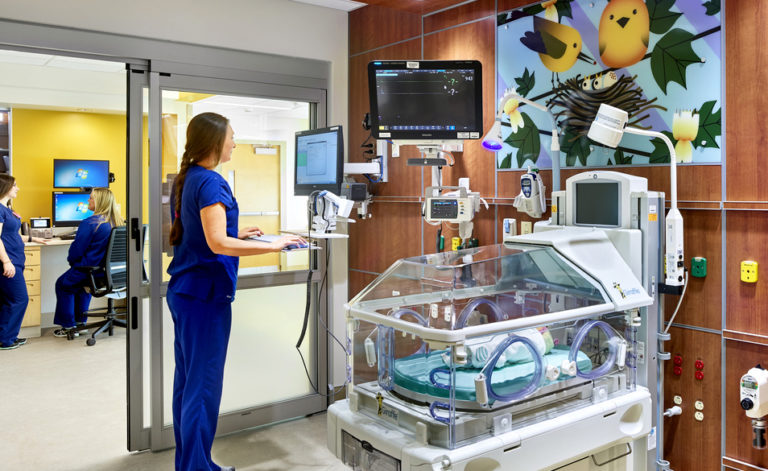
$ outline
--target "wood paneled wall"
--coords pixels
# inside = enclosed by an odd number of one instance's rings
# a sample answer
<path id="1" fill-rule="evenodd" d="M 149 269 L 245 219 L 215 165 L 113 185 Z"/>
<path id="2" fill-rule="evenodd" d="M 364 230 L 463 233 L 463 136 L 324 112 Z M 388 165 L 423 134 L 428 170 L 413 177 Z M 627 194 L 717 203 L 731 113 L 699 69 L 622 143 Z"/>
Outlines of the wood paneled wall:
<path id="1" fill-rule="evenodd" d="M 761 89 L 768 81 L 768 50 L 757 40 L 768 27 L 768 2 L 755 1 L 747 8 L 733 0 L 723 1 L 725 44 L 725 129 L 721 143 L 725 150 L 722 165 L 685 165 L 678 168 L 678 197 L 684 218 L 687 267 L 692 256 L 706 257 L 709 271 L 705 278 L 690 278 L 687 294 L 676 317 L 666 350 L 684 357 L 683 376 L 674 376 L 670 362 L 665 373 L 665 407 L 671 407 L 674 394 L 683 397 L 683 415 L 666 420 L 665 455 L 674 470 L 714 470 L 722 468 L 748 469 L 737 462 L 768 469 L 768 454 L 751 448 L 751 426 L 738 405 L 738 378 L 758 362 L 768 366 L 768 272 L 752 285 L 739 281 L 739 261 L 754 260 L 768 271 L 768 184 L 768 169 L 761 155 L 766 146 L 768 96 Z M 471 2 L 442 0 L 373 0 L 369 6 L 350 12 L 349 123 L 359 122 L 368 109 L 367 62 L 376 59 L 478 59 L 483 63 L 484 123 L 489 128 L 495 112 L 495 61 L 496 13 L 531 4 L 528 0 L 476 0 Z M 422 222 L 418 200 L 431 180 L 430 171 L 405 165 L 406 158 L 416 156 L 416 151 L 403 147 L 400 159 L 390 159 L 388 183 L 371 186 L 375 194 L 371 218 L 350 226 L 350 297 L 354 296 L 397 258 L 435 252 L 436 228 Z M 475 219 L 474 235 L 484 245 L 501 241 L 501 220 L 508 217 L 531 220 L 511 207 L 511 200 L 519 191 L 520 171 L 496 171 L 493 155 L 481 149 L 478 141 L 466 141 L 463 153 L 456 153 L 456 166 L 443 171 L 444 184 L 455 185 L 459 177 L 470 177 L 472 189 L 491 199 L 491 210 L 482 209 Z M 664 166 L 609 168 L 647 178 L 651 190 L 669 192 L 669 168 Z M 359 145 L 368 136 L 359 126 L 350 126 L 349 161 L 362 161 Z M 695 400 L 704 401 L 704 422 L 693 419 Z M 694 379 L 695 359 L 705 360 L 704 380 Z M 674 313 L 678 298 L 667 298 L 664 308 L 668 319 Z M 581 169 L 564 169 L 561 173 L 561 189 L 566 179 Z M 548 191 L 552 188 L 551 171 L 541 172 Z M 447 249 L 454 232 L 444 229 Z M 725 435 L 721 435 L 721 424 L 725 424 Z"/>

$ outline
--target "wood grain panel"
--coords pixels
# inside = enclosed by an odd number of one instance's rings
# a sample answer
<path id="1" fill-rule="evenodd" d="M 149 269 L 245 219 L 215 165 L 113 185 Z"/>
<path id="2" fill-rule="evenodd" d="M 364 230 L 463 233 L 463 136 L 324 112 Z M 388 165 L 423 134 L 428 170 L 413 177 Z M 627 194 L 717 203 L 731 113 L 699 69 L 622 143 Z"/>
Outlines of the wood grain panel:
<path id="1" fill-rule="evenodd" d="M 476 0 L 476 1 L 462 5 L 430 15 L 423 17 L 424 34 L 429 33 L 481 18 L 495 15 L 495 4 L 494 0 Z"/>
<path id="2" fill-rule="evenodd" d="M 768 453 L 764 450 L 757 450 L 752 447 L 752 436 L 751 419 L 747 418 L 740 406 L 739 388 L 740 378 L 751 368 L 758 364 L 768 365 L 768 347 L 726 339 L 725 348 L 725 379 L 726 383 L 725 412 L 726 427 L 725 446 L 725 456 L 740 461 L 764 468 L 768 467 Z"/>
<path id="3" fill-rule="evenodd" d="M 750 464 L 735 460 L 727 457 L 722 457 L 722 463 L 726 469 L 730 470 L 743 471 L 768 471 L 766 468 L 754 466 Z"/>
<path id="4" fill-rule="evenodd" d="M 529 0 L 497 0 L 497 11 L 502 12 L 523 7 L 535 3 L 539 2 L 533 2 Z"/>
<path id="5" fill-rule="evenodd" d="M 349 225 L 350 238 L 349 245 L 349 268 L 372 272 L 381 273 L 398 259 L 413 256 L 421 255 L 421 205 L 412 203 L 374 203 L 370 208 L 372 218 Z"/>
<path id="6" fill-rule="evenodd" d="M 508 205 L 497 205 L 497 222 L 495 230 L 497 235 L 497 240 L 501 243 L 503 239 L 503 218 L 514 218 L 517 222 L 517 234 L 520 234 L 521 222 L 528 221 L 534 224 L 539 221 L 546 221 L 551 215 L 549 211 L 549 205 L 546 213 L 544 213 L 540 219 L 534 219 L 526 214 L 518 211 L 515 207 L 510 204 Z"/>
<path id="7" fill-rule="evenodd" d="M 672 356 L 679 355 L 683 357 L 682 376 L 673 375 L 671 360 L 665 364 L 664 403 L 665 410 L 673 406 L 673 398 L 675 394 L 682 397 L 682 415 L 664 419 L 664 459 L 670 461 L 670 467 L 675 470 L 720 471 L 721 415 L 721 337 L 716 334 L 674 327 L 670 329 L 671 340 L 665 344 Z M 694 377 L 696 359 L 704 362 L 704 380 L 698 380 Z M 702 401 L 704 405 L 704 420 L 700 422 L 694 418 L 696 401 Z"/>
<path id="8" fill-rule="evenodd" d="M 727 330 L 723 330 L 723 336 L 727 339 L 735 340 L 763 345 L 768 347 L 768 336 L 764 336 L 735 331 Z"/>
<path id="9" fill-rule="evenodd" d="M 677 179 L 678 201 L 720 201 L 722 196 L 721 191 L 721 165 L 682 165 L 677 167 Z M 562 188 L 565 189 L 565 180 L 572 175 L 586 171 L 597 170 L 611 170 L 646 178 L 648 182 L 648 189 L 652 191 L 663 191 L 669 200 L 670 194 L 669 166 L 643 166 L 635 167 L 575 168 L 561 169 Z"/>
<path id="10" fill-rule="evenodd" d="M 421 35 L 421 15 L 399 9 L 376 5 L 370 5 L 359 9 L 349 12 L 349 54 L 352 55 Z"/>
<path id="11" fill-rule="evenodd" d="M 763 37 L 768 25 L 768 2 L 756 2 L 746 9 L 737 2 L 724 2 L 725 34 L 725 71 L 728 78 L 725 82 L 727 128 L 724 133 L 727 143 L 727 200 L 763 201 L 768 200 L 768 186 L 764 184 L 768 177 L 768 169 L 760 157 L 768 144 L 768 116 L 764 111 L 768 105 L 768 99 L 763 86 L 768 82 L 768 53 L 762 41 L 755 41 L 754 38 Z M 737 77 L 749 78 L 745 80 L 734 79 Z"/>
<path id="12" fill-rule="evenodd" d="M 495 209 L 492 205 L 487 211 L 483 205 L 475 216 L 472 237 L 478 239 L 479 245 L 483 246 L 488 245 L 492 245 L 496 243 L 495 235 Z M 424 238 L 424 253 L 436 253 L 436 239 L 439 226 L 433 226 L 423 222 Z M 451 237 L 458 237 L 458 232 L 457 228 L 452 228 L 447 224 L 443 224 L 442 229 L 442 234 L 445 239 L 445 245 L 443 251 L 447 252 L 451 250 Z"/>
<path id="13" fill-rule="evenodd" d="M 349 61 L 349 119 L 350 125 L 348 131 L 348 162 L 364 162 L 361 145 L 368 135 L 359 123 L 362 121 L 364 114 L 370 110 L 368 86 L 367 64 L 372 60 L 403 59 L 421 59 L 421 39 L 416 39 L 377 50 L 373 52 L 351 57 Z M 408 157 L 418 157 L 418 151 L 409 147 L 401 147 L 401 158 L 389 158 L 388 163 L 389 182 L 370 186 L 369 191 L 376 195 L 421 195 L 421 167 L 406 167 L 406 161 Z M 366 181 L 362 176 L 358 181 Z"/>
<path id="14" fill-rule="evenodd" d="M 721 237 L 721 212 L 705 210 L 683 210 L 684 229 L 685 265 L 690 269 L 691 257 L 703 257 L 707 259 L 707 276 L 703 278 L 689 277 L 688 287 L 679 312 L 673 322 L 716 330 L 721 330 L 722 326 L 721 289 L 722 276 Z M 665 313 L 667 321 L 671 317 L 679 300 L 679 296 L 665 296 Z"/>
<path id="15" fill-rule="evenodd" d="M 424 36 L 424 58 L 433 60 L 476 59 L 482 63 L 483 73 L 483 129 L 489 129 L 494 120 L 495 106 L 494 90 L 495 72 L 495 18 L 484 20 L 432 34 Z M 443 182 L 447 185 L 458 185 L 458 177 L 469 177 L 471 189 L 490 196 L 494 194 L 494 154 L 483 149 L 479 139 L 472 141 L 464 141 L 464 151 L 455 155 L 456 165 L 443 169 Z M 431 169 L 425 169 L 425 185 L 431 184 Z"/>
<path id="16" fill-rule="evenodd" d="M 348 300 L 350 300 L 354 297 L 367 286 L 376 279 L 377 275 L 351 270 L 349 270 L 348 275 L 349 279 L 348 284 Z"/>
<path id="17" fill-rule="evenodd" d="M 463 0 L 370 0 L 365 2 L 369 5 L 375 5 L 382 6 L 394 9 L 399 9 L 413 13 L 423 15 L 439 10 L 445 9 L 457 4 L 462 3 Z"/>
<path id="18" fill-rule="evenodd" d="M 728 210 L 747 210 L 764 211 L 768 211 L 768 201 L 760 202 L 737 202 L 727 201 L 723 203 L 724 208 Z"/>
<path id="19" fill-rule="evenodd" d="M 753 260 L 758 262 L 758 269 L 768 267 L 768 258 L 765 251 L 768 246 L 768 213 L 751 211 L 726 211 L 726 245 L 727 249 L 726 272 L 726 328 L 730 330 L 761 335 L 768 335 L 768 318 L 765 314 L 765 306 L 768 301 L 768 283 L 761 279 L 758 271 L 758 283 L 745 283 L 740 281 L 740 262 L 744 260 Z"/>

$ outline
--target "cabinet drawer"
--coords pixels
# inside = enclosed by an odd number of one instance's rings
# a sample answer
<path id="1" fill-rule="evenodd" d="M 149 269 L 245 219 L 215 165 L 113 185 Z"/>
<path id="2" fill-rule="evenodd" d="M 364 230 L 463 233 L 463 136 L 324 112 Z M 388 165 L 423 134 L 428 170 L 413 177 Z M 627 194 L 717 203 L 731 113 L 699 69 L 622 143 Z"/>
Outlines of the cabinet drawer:
<path id="1" fill-rule="evenodd" d="M 40 281 L 38 280 L 25 280 L 27 288 L 28 294 L 30 297 L 33 296 L 38 296 L 41 294 L 40 291 Z"/>
<path id="2" fill-rule="evenodd" d="M 40 326 L 41 309 L 40 300 L 40 295 L 34 296 L 29 296 L 29 302 L 21 327 Z"/>
<path id="3" fill-rule="evenodd" d="M 24 271 L 24 277 L 26 281 L 36 281 L 40 280 L 40 265 L 26 265 Z"/>
<path id="4" fill-rule="evenodd" d="M 29 249 L 25 249 L 26 265 L 35 266 L 40 266 L 40 248 L 31 248 L 33 249 L 27 248 Z"/>

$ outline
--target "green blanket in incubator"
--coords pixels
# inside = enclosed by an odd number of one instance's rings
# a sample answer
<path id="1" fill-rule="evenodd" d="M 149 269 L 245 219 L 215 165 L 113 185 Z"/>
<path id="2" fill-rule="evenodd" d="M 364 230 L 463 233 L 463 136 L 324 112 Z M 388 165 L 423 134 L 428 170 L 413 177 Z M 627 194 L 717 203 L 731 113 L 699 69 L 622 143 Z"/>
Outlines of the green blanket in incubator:
<path id="1" fill-rule="evenodd" d="M 448 390 L 436 386 L 429 380 L 430 373 L 435 369 L 447 369 L 442 357 L 444 350 L 440 350 L 424 354 L 418 354 L 396 360 L 394 381 L 397 386 L 411 391 L 436 397 L 448 397 Z M 494 369 L 492 376 L 492 384 L 495 391 L 500 394 L 509 394 L 525 388 L 530 382 L 535 370 L 535 364 L 530 362 L 508 364 L 500 368 Z M 455 400 L 475 401 L 475 385 L 474 381 L 481 369 L 472 368 L 456 368 Z M 542 357 L 542 365 L 560 366 L 564 360 L 568 360 L 569 352 L 568 347 L 555 347 Z M 577 360 L 578 369 L 583 373 L 592 370 L 592 362 L 586 354 L 580 351 Z M 440 372 L 436 377 L 437 381 L 447 384 L 447 374 Z M 554 382 L 543 379 L 541 387 Z M 555 382 L 568 378 L 563 376 Z"/>

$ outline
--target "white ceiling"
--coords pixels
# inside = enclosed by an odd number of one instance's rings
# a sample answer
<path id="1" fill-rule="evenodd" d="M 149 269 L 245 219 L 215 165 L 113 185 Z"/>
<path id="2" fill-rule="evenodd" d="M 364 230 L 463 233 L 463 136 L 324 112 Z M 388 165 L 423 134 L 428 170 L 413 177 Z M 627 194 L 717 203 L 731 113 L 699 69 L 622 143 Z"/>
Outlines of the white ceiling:
<path id="1" fill-rule="evenodd" d="M 361 7 L 366 6 L 366 3 L 356 1 L 348 0 L 292 0 L 295 2 L 315 5 L 330 8 L 337 9 L 345 11 L 351 11 Z"/>

